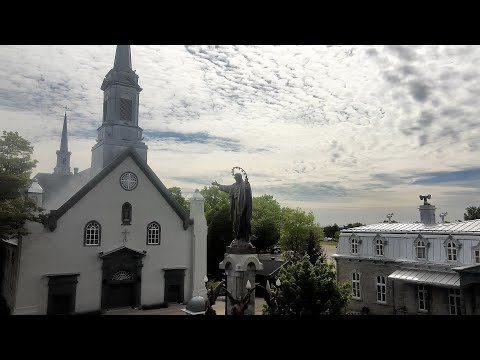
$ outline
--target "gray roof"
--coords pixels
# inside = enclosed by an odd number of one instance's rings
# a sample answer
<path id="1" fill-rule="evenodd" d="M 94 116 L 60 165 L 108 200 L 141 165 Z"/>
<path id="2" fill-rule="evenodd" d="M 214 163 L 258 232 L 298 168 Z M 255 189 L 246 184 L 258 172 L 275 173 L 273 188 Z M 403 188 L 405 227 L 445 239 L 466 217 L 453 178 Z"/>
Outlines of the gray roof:
<path id="1" fill-rule="evenodd" d="M 86 169 L 76 174 L 67 175 L 44 173 L 39 173 L 34 177 L 38 180 L 38 184 L 43 188 L 43 208 L 47 210 L 52 210 L 57 209 L 61 206 L 83 187 L 91 178 L 90 169 Z"/>
<path id="2" fill-rule="evenodd" d="M 460 276 L 458 273 L 442 272 L 426 270 L 402 269 L 393 272 L 388 278 L 398 280 L 402 280 L 407 282 L 411 282 L 421 284 L 440 286 L 451 287 L 460 287 Z"/>
<path id="3" fill-rule="evenodd" d="M 145 161 L 141 158 L 132 146 L 124 151 L 113 161 L 99 172 L 96 176 L 92 178 L 80 189 L 71 196 L 67 197 L 68 200 L 64 203 L 56 210 L 51 209 L 47 222 L 48 227 L 53 231 L 56 227 L 56 221 L 81 199 L 115 168 L 128 157 L 130 156 L 165 199 L 176 213 L 183 221 L 183 226 L 185 230 L 193 223 L 193 219 L 190 219 L 189 216 L 180 204 L 176 200 L 172 194 L 159 179 Z M 66 178 L 46 177 L 51 183 L 64 182 L 68 184 L 71 176 L 67 175 Z M 55 188 L 53 187 L 49 190 L 54 194 Z"/>
<path id="4" fill-rule="evenodd" d="M 359 227 L 342 230 L 342 233 L 348 233 L 373 232 L 384 233 L 388 232 L 393 233 L 416 233 L 420 232 L 425 233 L 431 232 L 432 233 L 470 233 L 475 234 L 480 233 L 480 219 L 473 220 L 451 223 L 440 223 L 427 225 L 422 223 L 383 223 L 367 225 Z"/>
<path id="5" fill-rule="evenodd" d="M 35 178 L 34 178 L 31 185 L 28 190 L 28 193 L 36 193 L 41 194 L 43 193 L 43 189 L 39 184 L 37 179 Z"/>
<path id="6" fill-rule="evenodd" d="M 271 276 L 281 269 L 288 261 L 280 260 L 272 260 L 262 259 L 260 260 L 263 265 L 263 269 L 256 272 L 256 275 L 267 276 Z"/>

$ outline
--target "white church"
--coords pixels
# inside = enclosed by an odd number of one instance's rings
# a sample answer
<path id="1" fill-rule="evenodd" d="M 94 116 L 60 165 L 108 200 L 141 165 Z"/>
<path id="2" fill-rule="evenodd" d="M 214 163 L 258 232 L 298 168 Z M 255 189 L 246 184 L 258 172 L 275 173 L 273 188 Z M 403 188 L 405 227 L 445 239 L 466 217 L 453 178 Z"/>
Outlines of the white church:
<path id="1" fill-rule="evenodd" d="M 57 163 L 52 173 L 40 173 L 36 175 L 28 194 L 48 213 L 48 224 L 28 223 L 29 235 L 15 241 L 4 242 L 6 259 L 2 287 L 4 296 L 12 314 L 72 314 L 93 313 L 121 307 L 148 308 L 168 306 L 169 303 L 185 303 L 193 296 L 205 294 L 204 278 L 207 268 L 207 227 L 204 211 L 204 201 L 197 189 L 190 199 L 190 213 L 185 212 L 147 163 L 148 146 L 142 141 L 142 130 L 139 126 L 139 95 L 142 90 L 138 83 L 138 75 L 132 70 L 130 45 L 117 45 L 113 68 L 106 75 L 101 86 L 104 93 L 103 118 L 99 128 L 96 143 L 92 148 L 91 168 L 78 172 L 77 168 L 71 173 L 67 131 L 67 117 L 65 113 L 60 149 L 57 153 Z"/>

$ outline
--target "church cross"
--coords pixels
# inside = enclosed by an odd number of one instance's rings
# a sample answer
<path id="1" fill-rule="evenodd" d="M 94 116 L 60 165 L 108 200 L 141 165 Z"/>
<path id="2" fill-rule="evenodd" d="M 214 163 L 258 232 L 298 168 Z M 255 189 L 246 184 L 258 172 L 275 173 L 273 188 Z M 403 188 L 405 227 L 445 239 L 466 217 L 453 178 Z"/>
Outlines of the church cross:
<path id="1" fill-rule="evenodd" d="M 129 233 L 126 228 L 122 233 L 123 235 L 123 240 L 121 240 L 125 243 L 128 241 L 127 236 Z"/>

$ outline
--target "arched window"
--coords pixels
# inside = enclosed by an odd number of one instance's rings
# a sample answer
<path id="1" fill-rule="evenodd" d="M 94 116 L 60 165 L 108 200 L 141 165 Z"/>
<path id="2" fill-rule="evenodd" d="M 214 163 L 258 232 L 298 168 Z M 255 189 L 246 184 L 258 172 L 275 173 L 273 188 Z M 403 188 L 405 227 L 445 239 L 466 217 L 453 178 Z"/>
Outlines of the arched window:
<path id="1" fill-rule="evenodd" d="M 457 261 L 457 250 L 456 245 L 454 242 L 450 241 L 447 245 L 447 260 L 450 261 Z"/>
<path id="2" fill-rule="evenodd" d="M 159 245 L 160 243 L 160 239 L 161 229 L 160 225 L 156 222 L 151 222 L 147 227 L 147 244 L 150 245 Z"/>
<path id="3" fill-rule="evenodd" d="M 421 235 L 418 235 L 414 242 L 414 251 L 415 251 L 414 255 L 416 259 L 421 260 L 427 260 L 428 258 L 428 248 L 430 245 L 429 240 L 425 238 Z"/>
<path id="4" fill-rule="evenodd" d="M 115 281 L 119 281 L 132 280 L 133 278 L 131 273 L 126 270 L 118 270 L 111 278 L 111 280 Z"/>
<path id="5" fill-rule="evenodd" d="M 447 261 L 454 261 L 454 262 L 458 261 L 458 259 L 459 251 L 461 247 L 461 243 L 456 239 L 453 236 L 449 235 L 445 241 L 444 244 L 446 251 L 446 257 Z"/>
<path id="6" fill-rule="evenodd" d="M 86 224 L 84 232 L 84 245 L 87 246 L 96 246 L 100 245 L 101 233 L 101 227 L 99 223 L 95 221 L 91 221 Z"/>
<path id="7" fill-rule="evenodd" d="M 350 252 L 353 254 L 358 254 L 359 252 L 359 244 L 361 244 L 361 240 L 354 234 L 350 237 Z"/>
<path id="8" fill-rule="evenodd" d="M 132 216 L 132 207 L 130 203 L 127 202 L 123 204 L 122 209 L 122 225 L 129 225 L 131 224 Z"/>
<path id="9" fill-rule="evenodd" d="M 375 242 L 375 254 L 378 256 L 384 256 L 384 243 L 382 239 L 381 238 L 377 238 Z"/>

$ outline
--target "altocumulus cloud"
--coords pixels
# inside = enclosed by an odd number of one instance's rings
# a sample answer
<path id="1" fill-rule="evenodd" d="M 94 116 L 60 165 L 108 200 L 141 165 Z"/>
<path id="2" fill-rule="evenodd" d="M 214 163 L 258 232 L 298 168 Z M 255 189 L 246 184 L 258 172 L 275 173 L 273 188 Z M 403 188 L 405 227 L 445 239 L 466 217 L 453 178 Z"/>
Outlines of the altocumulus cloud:
<path id="1" fill-rule="evenodd" d="M 253 186 L 275 196 L 301 201 L 315 209 L 322 223 L 355 221 L 351 212 L 346 219 L 333 219 L 323 204 L 333 201 L 368 208 L 371 202 L 368 192 L 383 189 L 381 198 L 376 194 L 375 201 L 390 207 L 394 198 L 398 206 L 410 206 L 414 210 L 417 188 L 448 186 L 454 191 L 459 181 L 445 181 L 453 174 L 469 179 L 480 165 L 477 154 L 480 145 L 479 110 L 477 103 L 480 85 L 477 69 L 480 63 L 480 47 L 476 46 L 394 46 L 132 46 L 132 63 L 140 78 L 140 123 L 150 150 L 149 163 L 164 181 L 183 187 L 185 192 L 204 186 L 204 179 L 218 178 L 220 182 L 229 182 L 228 173 L 232 166 L 239 165 L 252 174 L 268 174 L 251 179 Z M 102 116 L 102 93 L 99 88 L 104 77 L 113 64 L 115 46 L 2 46 L 0 53 L 0 123 L 3 129 L 17 131 L 33 141 L 37 157 L 42 159 L 38 171 L 52 171 L 55 162 L 54 143 L 59 141 L 64 105 L 70 106 L 69 127 L 72 147 L 78 146 L 72 156 L 72 163 L 88 165 L 90 154 Z M 449 213 L 461 212 L 467 204 L 448 200 Z M 448 198 L 448 189 L 442 188 L 441 196 Z M 188 171 L 197 182 L 188 181 Z"/>

